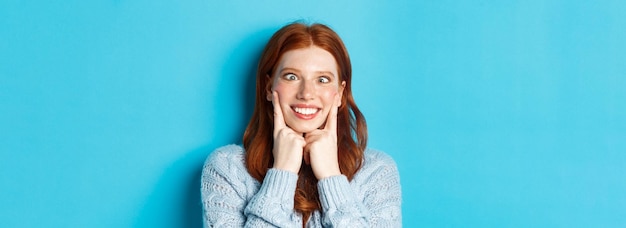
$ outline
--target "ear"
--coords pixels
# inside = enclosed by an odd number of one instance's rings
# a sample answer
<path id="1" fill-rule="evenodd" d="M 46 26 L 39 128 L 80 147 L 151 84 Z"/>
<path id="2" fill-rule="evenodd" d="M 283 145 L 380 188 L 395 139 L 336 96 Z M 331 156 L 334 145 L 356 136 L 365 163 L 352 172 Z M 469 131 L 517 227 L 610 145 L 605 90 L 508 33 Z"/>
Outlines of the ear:
<path id="1" fill-rule="evenodd" d="M 343 92 L 345 88 L 346 82 L 344 81 L 343 80 L 339 86 L 338 91 L 339 95 L 337 99 L 339 100 L 335 102 L 339 102 L 338 103 L 339 108 L 342 104 L 343 96 Z"/>
<path id="2" fill-rule="evenodd" d="M 273 85 L 273 83 L 270 76 L 266 74 L 266 80 L 269 82 L 266 85 L 265 91 L 266 95 L 266 99 L 271 102 L 273 99 L 272 91 L 271 89 Z"/>

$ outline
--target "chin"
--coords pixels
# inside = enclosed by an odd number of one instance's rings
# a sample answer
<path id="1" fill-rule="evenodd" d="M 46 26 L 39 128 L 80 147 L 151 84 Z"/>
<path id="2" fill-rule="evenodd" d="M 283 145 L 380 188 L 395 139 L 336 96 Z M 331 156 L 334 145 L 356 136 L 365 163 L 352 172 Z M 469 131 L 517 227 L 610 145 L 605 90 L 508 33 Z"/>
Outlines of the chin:
<path id="1" fill-rule="evenodd" d="M 294 125 L 292 128 L 291 126 L 292 130 L 293 130 L 299 133 L 308 133 L 313 131 L 317 129 L 319 129 L 319 127 L 310 126 Z"/>

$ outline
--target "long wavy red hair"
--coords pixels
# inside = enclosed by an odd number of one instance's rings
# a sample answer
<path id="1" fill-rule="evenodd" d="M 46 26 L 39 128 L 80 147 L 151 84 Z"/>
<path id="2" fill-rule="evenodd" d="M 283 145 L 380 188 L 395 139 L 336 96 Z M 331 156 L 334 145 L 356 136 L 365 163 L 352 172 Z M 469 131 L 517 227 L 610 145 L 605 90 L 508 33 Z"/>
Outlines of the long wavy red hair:
<path id="1" fill-rule="evenodd" d="M 286 52 L 291 50 L 313 46 L 320 47 L 333 55 L 337 63 L 339 74 L 339 81 L 345 81 L 341 105 L 338 110 L 337 118 L 338 160 L 341 173 L 351 180 L 362 165 L 363 155 L 367 142 L 367 128 L 365 118 L 357 107 L 352 95 L 351 84 L 351 65 L 348 53 L 342 41 L 334 31 L 325 25 L 319 24 L 308 25 L 301 23 L 292 23 L 283 27 L 274 34 L 268 42 L 263 51 L 258 66 L 256 76 L 256 94 L 254 111 L 243 137 L 243 144 L 246 151 L 246 167 L 251 176 L 262 182 L 268 170 L 273 164 L 273 107 L 271 102 L 266 99 L 267 91 L 271 91 L 272 76 L 282 55 Z M 317 186 L 317 181 L 310 167 L 303 163 L 300 171 L 294 199 L 294 209 L 303 215 L 303 225 L 307 222 L 312 212 L 321 208 Z"/>

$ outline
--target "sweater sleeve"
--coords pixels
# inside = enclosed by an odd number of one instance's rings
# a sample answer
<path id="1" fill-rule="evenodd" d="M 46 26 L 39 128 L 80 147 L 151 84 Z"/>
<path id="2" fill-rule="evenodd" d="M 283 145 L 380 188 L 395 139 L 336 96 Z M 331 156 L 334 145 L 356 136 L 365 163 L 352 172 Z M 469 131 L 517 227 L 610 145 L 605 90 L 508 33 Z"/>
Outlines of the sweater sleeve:
<path id="1" fill-rule="evenodd" d="M 368 212 L 360 201 L 356 197 L 345 175 L 339 175 L 326 178 L 318 181 L 318 189 L 323 212 L 322 223 L 324 227 L 367 227 L 367 220 Z"/>
<path id="2" fill-rule="evenodd" d="M 262 185 L 256 195 L 250 201 L 245 209 L 244 213 L 247 218 L 246 227 L 297 227 L 301 222 L 294 212 L 294 196 L 298 175 L 287 171 L 275 169 L 270 169 L 266 174 Z"/>
<path id="3" fill-rule="evenodd" d="M 384 156 L 378 161 L 374 161 L 375 165 L 371 165 L 363 168 L 360 172 L 365 173 L 366 177 L 360 177 L 363 182 L 358 184 L 363 192 L 356 192 L 353 185 L 343 175 L 326 178 L 319 181 L 318 186 L 323 212 L 323 227 L 401 227 L 401 192 L 399 180 L 399 174 L 395 163 L 390 157 Z"/>
<path id="4" fill-rule="evenodd" d="M 293 211 L 293 199 L 298 175 L 285 171 L 270 169 L 267 174 L 258 192 L 251 198 L 247 199 L 249 184 L 243 181 L 248 174 L 244 166 L 238 163 L 241 158 L 233 156 L 233 150 L 242 148 L 234 146 L 227 146 L 218 149 L 211 154 L 205 163 L 202 173 L 202 181 L 201 190 L 203 210 L 204 227 L 294 227 L 298 220 Z"/>

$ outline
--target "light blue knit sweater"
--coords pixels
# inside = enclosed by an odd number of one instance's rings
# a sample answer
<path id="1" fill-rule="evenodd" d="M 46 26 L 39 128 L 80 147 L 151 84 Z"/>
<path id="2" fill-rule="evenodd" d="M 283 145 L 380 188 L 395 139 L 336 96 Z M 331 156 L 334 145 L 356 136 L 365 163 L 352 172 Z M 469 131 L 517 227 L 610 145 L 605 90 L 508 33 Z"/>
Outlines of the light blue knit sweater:
<path id="1" fill-rule="evenodd" d="M 298 175 L 293 173 L 276 169 L 269 169 L 264 180 L 260 183 L 250 175 L 245 167 L 244 149 L 237 145 L 229 145 L 217 149 L 208 157 L 203 168 L 201 189 L 203 210 L 204 227 L 302 227 L 302 216 L 294 210 L 294 197 Z M 318 188 L 322 210 L 314 212 L 307 223 L 307 227 L 401 227 L 401 190 L 399 180 L 399 174 L 395 163 L 392 158 L 382 152 L 369 149 L 365 151 L 364 164 L 350 183 L 344 175 L 329 177 L 318 181 Z"/>

